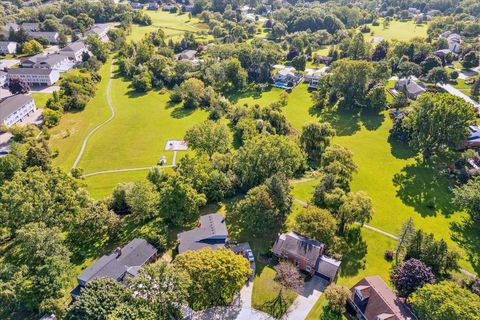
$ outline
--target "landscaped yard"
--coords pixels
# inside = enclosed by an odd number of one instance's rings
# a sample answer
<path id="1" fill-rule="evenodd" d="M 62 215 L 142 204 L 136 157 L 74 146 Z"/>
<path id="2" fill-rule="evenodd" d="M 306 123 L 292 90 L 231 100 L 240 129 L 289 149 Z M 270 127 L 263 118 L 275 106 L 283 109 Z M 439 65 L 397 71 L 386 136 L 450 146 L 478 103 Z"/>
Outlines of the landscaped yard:
<path id="1" fill-rule="evenodd" d="M 424 38 L 427 37 L 427 25 L 425 24 L 419 25 L 415 24 L 413 20 L 405 21 L 401 21 L 395 20 L 391 21 L 388 27 L 384 28 L 381 19 L 380 22 L 380 26 L 375 26 L 369 25 L 371 29 L 371 33 L 365 33 L 365 40 L 369 41 L 371 39 L 375 37 L 382 37 L 386 40 L 392 40 L 394 39 L 403 41 L 407 41 L 411 39 L 416 37 L 420 37 Z"/>

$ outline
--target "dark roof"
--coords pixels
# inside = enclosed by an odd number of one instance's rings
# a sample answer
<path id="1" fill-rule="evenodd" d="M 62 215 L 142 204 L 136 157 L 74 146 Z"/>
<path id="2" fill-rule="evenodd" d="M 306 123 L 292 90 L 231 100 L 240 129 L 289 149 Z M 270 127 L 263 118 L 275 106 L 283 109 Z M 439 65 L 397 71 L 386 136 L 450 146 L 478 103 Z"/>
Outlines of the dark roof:
<path id="1" fill-rule="evenodd" d="M 350 300 L 355 302 L 365 316 L 367 320 L 387 319 L 392 320 L 399 320 L 416 319 L 414 315 L 379 276 L 371 276 L 360 280 L 355 286 L 351 288 L 351 295 Z M 356 291 L 360 292 L 364 299 L 363 304 L 356 294 Z"/>
<path id="2" fill-rule="evenodd" d="M 339 269 L 340 269 L 341 262 L 323 255 L 318 259 L 317 264 L 315 267 L 316 272 L 328 277 L 332 280 L 335 279 Z"/>
<path id="3" fill-rule="evenodd" d="M 53 72 L 53 70 L 52 69 L 34 68 L 12 68 L 7 70 L 8 74 L 11 75 L 31 74 L 47 75 Z"/>
<path id="4" fill-rule="evenodd" d="M 134 239 L 121 249 L 117 249 L 114 253 L 104 256 L 99 259 L 91 266 L 85 270 L 82 274 L 78 276 L 78 280 L 81 281 L 88 282 L 99 277 L 106 277 L 118 280 L 125 274 L 130 267 L 138 267 L 142 266 L 154 256 L 156 255 L 157 251 L 153 246 L 143 239 Z"/>
<path id="5" fill-rule="evenodd" d="M 17 94 L 6 98 L 0 101 L 0 123 L 2 122 L 9 116 L 14 112 L 27 103 L 32 101 L 33 100 L 31 96 L 21 94 Z"/>
<path id="6" fill-rule="evenodd" d="M 309 262 L 313 265 L 317 265 L 317 259 L 322 255 L 324 248 L 324 244 L 312 239 L 306 237 L 294 232 L 291 232 L 286 234 L 281 234 L 276 241 L 272 249 L 273 253 L 279 256 L 281 256 L 287 253 L 303 258 Z"/>
<path id="7" fill-rule="evenodd" d="M 200 225 L 198 228 L 177 234 L 177 238 L 179 243 L 178 252 L 181 253 L 190 250 L 198 250 L 205 247 L 215 248 L 224 246 L 228 235 L 225 219 L 221 214 L 209 214 L 200 217 Z"/>

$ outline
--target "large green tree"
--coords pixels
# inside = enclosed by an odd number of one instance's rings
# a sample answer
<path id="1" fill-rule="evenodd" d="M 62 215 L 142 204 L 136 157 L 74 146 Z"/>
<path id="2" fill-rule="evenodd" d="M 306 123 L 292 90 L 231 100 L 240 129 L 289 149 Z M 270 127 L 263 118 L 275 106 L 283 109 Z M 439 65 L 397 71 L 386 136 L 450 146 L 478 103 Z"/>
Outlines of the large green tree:
<path id="1" fill-rule="evenodd" d="M 189 147 L 201 153 L 205 153 L 211 158 L 215 152 L 223 153 L 227 152 L 232 142 L 232 135 L 227 125 L 223 122 L 217 122 L 209 120 L 204 122 L 197 124 L 188 129 L 185 135 L 185 141 L 187 141 Z"/>
<path id="2" fill-rule="evenodd" d="M 403 121 L 403 126 L 412 133 L 409 143 L 412 147 L 423 155 L 424 159 L 428 159 L 432 155 L 440 151 L 445 147 L 452 148 L 456 148 L 462 145 L 469 133 L 468 126 L 475 122 L 475 113 L 473 107 L 462 99 L 453 95 L 446 93 L 440 93 L 432 94 L 428 93 L 421 96 L 414 105 L 411 111 Z"/>
<path id="3" fill-rule="evenodd" d="M 306 153 L 309 161 L 318 162 L 320 159 L 322 154 L 329 145 L 332 137 L 335 136 L 335 131 L 332 127 L 328 122 L 311 122 L 304 124 L 300 138 L 300 142 L 303 149 Z"/>
<path id="4" fill-rule="evenodd" d="M 306 236 L 317 240 L 327 245 L 332 245 L 334 240 L 337 224 L 336 220 L 328 210 L 318 208 L 314 206 L 309 206 L 308 208 L 299 212 L 295 219 L 296 230 L 300 233 Z"/>
<path id="5" fill-rule="evenodd" d="M 466 210 L 469 215 L 474 219 L 478 219 L 480 216 L 480 177 L 475 177 L 469 180 L 466 184 L 457 187 L 453 190 L 454 196 L 453 201 L 457 206 Z"/>
<path id="6" fill-rule="evenodd" d="M 339 60 L 332 65 L 331 72 L 331 79 L 332 91 L 344 99 L 342 105 L 345 108 L 352 108 L 363 105 L 365 100 L 365 95 L 370 77 L 371 67 L 369 63 L 365 61 Z"/>
<path id="7" fill-rule="evenodd" d="M 373 215 L 374 210 L 372 201 L 365 191 L 354 192 L 348 193 L 344 199 L 342 204 L 338 210 L 335 214 L 337 218 L 340 232 L 344 232 L 346 226 L 353 223 L 358 223 L 363 224 L 370 221 Z"/>
<path id="8" fill-rule="evenodd" d="M 466 289 L 462 288 L 452 281 L 444 281 L 437 284 L 428 284 L 419 289 L 413 294 L 409 300 L 412 303 L 414 311 L 419 320 L 449 320 L 453 319 L 460 320 L 476 320 L 480 319 L 480 297 Z"/>
<path id="9" fill-rule="evenodd" d="M 248 278 L 251 272 L 250 266 L 248 260 L 228 249 L 218 249 L 204 248 L 204 249 L 193 251 L 187 251 L 177 256 L 173 263 L 176 269 L 183 272 L 187 272 L 192 281 L 188 289 L 189 296 L 188 299 L 189 305 L 195 310 L 199 310 L 216 306 L 227 305 L 231 303 L 234 296 L 237 294 Z"/>

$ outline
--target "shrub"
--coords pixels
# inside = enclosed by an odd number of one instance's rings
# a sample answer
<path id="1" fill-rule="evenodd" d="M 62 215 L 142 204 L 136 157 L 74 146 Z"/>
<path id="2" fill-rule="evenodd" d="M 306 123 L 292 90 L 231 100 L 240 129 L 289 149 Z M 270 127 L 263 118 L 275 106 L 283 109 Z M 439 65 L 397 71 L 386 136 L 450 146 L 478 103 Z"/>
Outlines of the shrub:
<path id="1" fill-rule="evenodd" d="M 391 250 L 386 250 L 384 254 L 385 259 L 388 261 L 392 261 L 394 256 L 394 252 Z"/>

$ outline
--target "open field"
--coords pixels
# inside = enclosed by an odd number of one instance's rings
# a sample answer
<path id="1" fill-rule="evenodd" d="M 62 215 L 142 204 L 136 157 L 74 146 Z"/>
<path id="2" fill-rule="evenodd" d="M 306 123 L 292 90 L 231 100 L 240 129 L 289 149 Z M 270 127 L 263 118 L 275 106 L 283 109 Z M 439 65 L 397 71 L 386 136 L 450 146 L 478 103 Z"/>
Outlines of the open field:
<path id="1" fill-rule="evenodd" d="M 395 20 L 391 21 L 388 27 L 384 29 L 384 28 L 380 19 L 380 26 L 375 26 L 369 25 L 371 29 L 371 33 L 365 34 L 365 40 L 369 41 L 371 39 L 375 37 L 382 37 L 386 40 L 395 40 L 406 41 L 411 39 L 415 37 L 420 37 L 424 38 L 427 37 L 427 25 L 418 25 L 413 22 L 413 20 L 405 21 L 401 21 Z"/>

